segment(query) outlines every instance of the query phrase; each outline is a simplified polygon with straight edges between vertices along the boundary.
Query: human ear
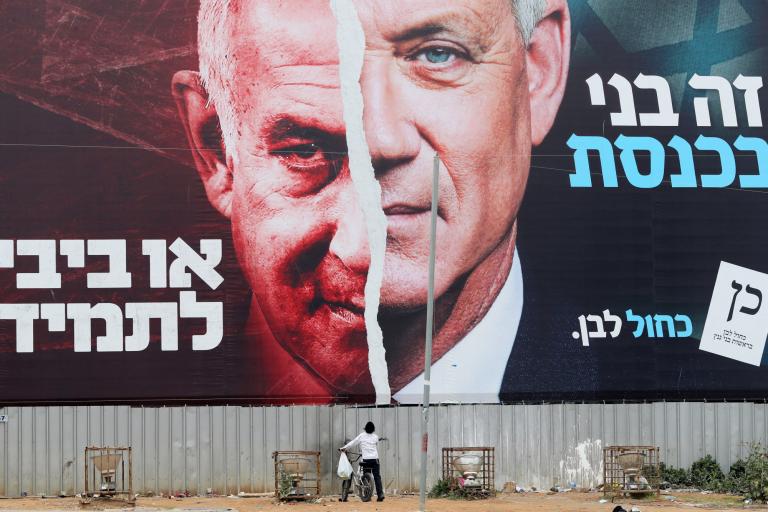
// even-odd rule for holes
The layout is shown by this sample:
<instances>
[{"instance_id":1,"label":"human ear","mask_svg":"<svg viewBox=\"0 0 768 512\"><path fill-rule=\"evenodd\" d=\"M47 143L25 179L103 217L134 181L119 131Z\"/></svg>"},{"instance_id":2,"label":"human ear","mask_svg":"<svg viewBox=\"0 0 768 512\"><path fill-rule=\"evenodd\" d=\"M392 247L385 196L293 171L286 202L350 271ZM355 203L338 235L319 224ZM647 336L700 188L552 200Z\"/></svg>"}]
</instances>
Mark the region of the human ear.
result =
<instances>
[{"instance_id":1,"label":"human ear","mask_svg":"<svg viewBox=\"0 0 768 512\"><path fill-rule=\"evenodd\" d=\"M570 14L568 9L567 0L546 0L547 5L545 13L533 31L530 42L526 50L526 58L531 114L531 129L532 145L537 146L542 142L551 128L564 95L570 59Z\"/></svg>"},{"instance_id":2,"label":"human ear","mask_svg":"<svg viewBox=\"0 0 768 512\"><path fill-rule=\"evenodd\" d=\"M184 127L195 165L202 181L209 201L220 213L229 218L231 214L232 190L232 159L228 155L223 142L218 116L214 106L208 104L208 96L197 72L184 70L176 72L172 81L172 91L182 123Z\"/></svg>"}]
</instances>

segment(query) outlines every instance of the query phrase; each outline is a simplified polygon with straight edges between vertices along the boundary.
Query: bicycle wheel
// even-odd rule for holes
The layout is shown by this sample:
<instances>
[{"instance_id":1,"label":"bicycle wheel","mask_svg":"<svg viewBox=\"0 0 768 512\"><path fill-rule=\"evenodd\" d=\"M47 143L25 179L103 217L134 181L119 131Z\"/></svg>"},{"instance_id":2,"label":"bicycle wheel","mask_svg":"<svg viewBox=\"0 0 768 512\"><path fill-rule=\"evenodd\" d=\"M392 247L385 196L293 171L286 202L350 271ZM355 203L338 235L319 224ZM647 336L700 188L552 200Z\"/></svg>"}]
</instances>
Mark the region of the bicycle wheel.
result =
<instances>
[{"instance_id":1,"label":"bicycle wheel","mask_svg":"<svg viewBox=\"0 0 768 512\"><path fill-rule=\"evenodd\" d=\"M373 488L374 484L373 479L371 473L365 472L361 477L360 485L357 487L358 495L363 502L369 502L373 494Z\"/></svg>"},{"instance_id":2,"label":"bicycle wheel","mask_svg":"<svg viewBox=\"0 0 768 512\"><path fill-rule=\"evenodd\" d=\"M352 481L351 479L347 479L342 482L342 487L341 498L339 498L343 501L347 501L349 493L350 488L352 485Z\"/></svg>"}]
</instances>

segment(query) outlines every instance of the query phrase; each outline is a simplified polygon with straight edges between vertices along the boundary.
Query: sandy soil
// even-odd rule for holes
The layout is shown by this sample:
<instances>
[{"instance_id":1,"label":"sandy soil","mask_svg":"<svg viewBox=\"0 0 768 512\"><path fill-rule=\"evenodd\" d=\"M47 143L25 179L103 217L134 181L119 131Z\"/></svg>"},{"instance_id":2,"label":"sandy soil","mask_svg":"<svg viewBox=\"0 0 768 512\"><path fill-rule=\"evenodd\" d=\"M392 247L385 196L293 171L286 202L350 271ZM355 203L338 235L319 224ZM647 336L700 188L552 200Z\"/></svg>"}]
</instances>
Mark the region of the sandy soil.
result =
<instances>
[{"instance_id":1,"label":"sandy soil","mask_svg":"<svg viewBox=\"0 0 768 512\"><path fill-rule=\"evenodd\" d=\"M524 512L531 511L562 512L611 512L616 504L621 504L628 511L633 504L643 512L692 512L698 509L710 511L721 510L768 510L767 506L759 505L745 506L739 497L712 494L690 493L673 493L674 499L663 496L659 499L627 500L616 499L616 503L599 503L602 496L598 493L584 493L571 492L555 494L503 494L494 499L473 501L451 500L428 500L427 511ZM177 510L200 511L205 510L249 512L257 511L308 512L371 512L376 511L413 512L418 510L418 496L388 496L383 503L363 503L353 497L346 503L339 503L336 498L324 498L318 503L277 503L273 498L265 497L245 498L225 497L203 498L194 497L177 499L159 498L138 498L135 510ZM23 498L19 499L0 499L0 510L99 510L125 508L121 503L98 502L82 507L76 498L50 499Z\"/></svg>"}]
</instances>

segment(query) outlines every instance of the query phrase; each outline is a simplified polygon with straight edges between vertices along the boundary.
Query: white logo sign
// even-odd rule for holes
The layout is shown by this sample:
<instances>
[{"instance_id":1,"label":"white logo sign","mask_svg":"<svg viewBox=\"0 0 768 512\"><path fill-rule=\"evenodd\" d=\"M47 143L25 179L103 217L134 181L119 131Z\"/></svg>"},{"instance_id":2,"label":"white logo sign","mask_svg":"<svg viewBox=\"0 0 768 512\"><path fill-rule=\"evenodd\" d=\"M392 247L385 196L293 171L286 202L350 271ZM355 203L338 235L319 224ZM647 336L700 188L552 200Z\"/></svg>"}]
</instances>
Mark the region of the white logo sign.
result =
<instances>
[{"instance_id":1,"label":"white logo sign","mask_svg":"<svg viewBox=\"0 0 768 512\"><path fill-rule=\"evenodd\" d=\"M759 272L721 261L703 332L699 349L753 365L760 366L768 332L768 274Z\"/></svg>"},{"instance_id":2,"label":"white logo sign","mask_svg":"<svg viewBox=\"0 0 768 512\"><path fill-rule=\"evenodd\" d=\"M0 423L7 423L8 421L8 416L3 414L0 414Z\"/></svg>"}]
</instances>

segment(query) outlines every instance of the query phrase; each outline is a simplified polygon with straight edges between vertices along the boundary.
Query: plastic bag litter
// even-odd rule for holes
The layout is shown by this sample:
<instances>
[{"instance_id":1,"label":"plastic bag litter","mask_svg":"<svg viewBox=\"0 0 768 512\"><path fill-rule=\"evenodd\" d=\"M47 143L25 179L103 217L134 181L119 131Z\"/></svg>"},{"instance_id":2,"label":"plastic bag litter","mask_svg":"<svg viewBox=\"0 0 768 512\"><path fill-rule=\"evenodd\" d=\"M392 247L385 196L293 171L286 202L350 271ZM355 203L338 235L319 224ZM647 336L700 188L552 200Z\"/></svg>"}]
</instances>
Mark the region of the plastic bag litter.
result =
<instances>
[{"instance_id":1,"label":"plastic bag litter","mask_svg":"<svg viewBox=\"0 0 768 512\"><path fill-rule=\"evenodd\" d=\"M353 468L347 457L345 453L342 452L340 455L337 473L339 477L345 480L350 478L353 472Z\"/></svg>"}]
</instances>

